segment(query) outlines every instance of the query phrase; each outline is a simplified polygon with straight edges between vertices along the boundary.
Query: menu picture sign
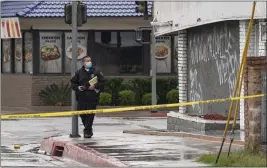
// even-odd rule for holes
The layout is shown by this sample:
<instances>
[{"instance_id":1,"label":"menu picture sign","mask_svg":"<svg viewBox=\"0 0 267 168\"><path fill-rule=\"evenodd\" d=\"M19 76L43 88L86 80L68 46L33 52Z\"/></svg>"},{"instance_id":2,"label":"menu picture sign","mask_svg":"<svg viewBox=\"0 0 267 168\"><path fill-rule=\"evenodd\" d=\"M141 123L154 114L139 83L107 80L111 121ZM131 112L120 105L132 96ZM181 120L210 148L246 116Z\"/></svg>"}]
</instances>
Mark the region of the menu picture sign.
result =
<instances>
[{"instance_id":1,"label":"menu picture sign","mask_svg":"<svg viewBox=\"0 0 267 168\"><path fill-rule=\"evenodd\" d=\"M157 73L171 73L171 37L169 36L161 36L163 37L158 37L156 38L155 51L156 65L157 69Z\"/></svg>"},{"instance_id":2,"label":"menu picture sign","mask_svg":"<svg viewBox=\"0 0 267 168\"><path fill-rule=\"evenodd\" d=\"M22 73L22 39L15 39L15 72Z\"/></svg>"},{"instance_id":3,"label":"menu picture sign","mask_svg":"<svg viewBox=\"0 0 267 168\"><path fill-rule=\"evenodd\" d=\"M77 54L74 55L77 56L78 61L77 62L77 68L80 68L82 66L82 62L81 62L83 57L86 56L87 56L87 41L88 33L86 32L79 32L77 38ZM65 33L65 52L66 56L65 61L65 71L66 73L70 73L71 68L72 52L72 33Z\"/></svg>"},{"instance_id":4,"label":"menu picture sign","mask_svg":"<svg viewBox=\"0 0 267 168\"><path fill-rule=\"evenodd\" d=\"M3 65L3 72L11 72L11 40L9 39L4 39L3 42L3 47L2 51L3 59L2 57Z\"/></svg>"},{"instance_id":5,"label":"menu picture sign","mask_svg":"<svg viewBox=\"0 0 267 168\"><path fill-rule=\"evenodd\" d=\"M33 43L32 34L28 32L26 34L25 32L24 39L24 51L23 55L24 61L24 68L26 73L32 73L32 53Z\"/></svg>"},{"instance_id":6,"label":"menu picture sign","mask_svg":"<svg viewBox=\"0 0 267 168\"><path fill-rule=\"evenodd\" d=\"M41 33L40 34L40 72L43 73L61 73L62 67L62 61L61 63L62 57L62 33L60 32L43 32Z\"/></svg>"}]
</instances>

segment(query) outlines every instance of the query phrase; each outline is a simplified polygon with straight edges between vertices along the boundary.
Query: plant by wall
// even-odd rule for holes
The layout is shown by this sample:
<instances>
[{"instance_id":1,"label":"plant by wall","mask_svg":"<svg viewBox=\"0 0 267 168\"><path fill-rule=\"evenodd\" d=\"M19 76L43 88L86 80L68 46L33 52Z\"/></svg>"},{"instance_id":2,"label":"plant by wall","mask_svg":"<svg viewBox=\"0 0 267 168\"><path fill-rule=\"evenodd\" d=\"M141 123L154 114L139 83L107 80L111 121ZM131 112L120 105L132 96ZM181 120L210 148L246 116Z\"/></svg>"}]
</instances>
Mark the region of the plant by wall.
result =
<instances>
[{"instance_id":1,"label":"plant by wall","mask_svg":"<svg viewBox=\"0 0 267 168\"><path fill-rule=\"evenodd\" d=\"M110 105L112 101L112 95L109 93L101 92L103 93L100 93L99 101L99 105Z\"/></svg>"},{"instance_id":2,"label":"plant by wall","mask_svg":"<svg viewBox=\"0 0 267 168\"><path fill-rule=\"evenodd\" d=\"M119 93L121 90L123 82L124 79L122 78L107 78L105 84L105 92L110 93L112 96L112 103L110 104L114 105L118 105L119 103Z\"/></svg>"},{"instance_id":3,"label":"plant by wall","mask_svg":"<svg viewBox=\"0 0 267 168\"><path fill-rule=\"evenodd\" d=\"M129 90L124 90L120 92L119 91L119 96L120 104L121 106L134 105L135 103L135 93L133 91Z\"/></svg>"},{"instance_id":4,"label":"plant by wall","mask_svg":"<svg viewBox=\"0 0 267 168\"><path fill-rule=\"evenodd\" d=\"M170 103L179 103L179 93L177 89L173 89L171 90L167 93L166 98L169 104Z\"/></svg>"},{"instance_id":5,"label":"plant by wall","mask_svg":"<svg viewBox=\"0 0 267 168\"><path fill-rule=\"evenodd\" d=\"M143 95L142 98L142 105L151 105L152 103L152 93L147 93ZM157 101L159 99L158 95L157 97Z\"/></svg>"},{"instance_id":6,"label":"plant by wall","mask_svg":"<svg viewBox=\"0 0 267 168\"><path fill-rule=\"evenodd\" d=\"M62 82L60 86L59 86L54 83L49 86L48 86L40 91L39 95L40 97L43 101L45 105L54 106L64 106L67 100L71 95L71 89L69 85L70 84L65 84Z\"/></svg>"}]
</instances>

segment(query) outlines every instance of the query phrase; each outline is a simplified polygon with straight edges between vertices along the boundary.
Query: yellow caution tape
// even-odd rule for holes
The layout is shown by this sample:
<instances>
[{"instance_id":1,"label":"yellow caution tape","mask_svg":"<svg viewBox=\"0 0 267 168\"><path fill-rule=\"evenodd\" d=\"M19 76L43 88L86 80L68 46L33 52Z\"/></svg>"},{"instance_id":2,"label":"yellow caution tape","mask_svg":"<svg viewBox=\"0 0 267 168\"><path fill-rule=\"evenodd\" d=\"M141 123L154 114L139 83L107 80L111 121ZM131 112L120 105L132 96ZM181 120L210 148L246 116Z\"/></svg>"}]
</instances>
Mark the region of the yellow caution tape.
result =
<instances>
[{"instance_id":1,"label":"yellow caution tape","mask_svg":"<svg viewBox=\"0 0 267 168\"><path fill-rule=\"evenodd\" d=\"M155 109L164 108L170 108L182 106L188 106L198 104L204 104L222 102L233 100L248 99L253 98L257 98L265 96L265 94L260 94L256 95L253 95L240 97L236 97L220 99L208 100L192 102L187 102L170 104L154 105L141 106L129 107L117 108L103 109L91 110L73 111L53 112L40 113L30 114L19 114L3 115L2 114L1 119L11 119L28 118L32 118L51 117L58 117L76 115L88 114L97 113L106 113L119 112L145 110Z\"/></svg>"}]
</instances>

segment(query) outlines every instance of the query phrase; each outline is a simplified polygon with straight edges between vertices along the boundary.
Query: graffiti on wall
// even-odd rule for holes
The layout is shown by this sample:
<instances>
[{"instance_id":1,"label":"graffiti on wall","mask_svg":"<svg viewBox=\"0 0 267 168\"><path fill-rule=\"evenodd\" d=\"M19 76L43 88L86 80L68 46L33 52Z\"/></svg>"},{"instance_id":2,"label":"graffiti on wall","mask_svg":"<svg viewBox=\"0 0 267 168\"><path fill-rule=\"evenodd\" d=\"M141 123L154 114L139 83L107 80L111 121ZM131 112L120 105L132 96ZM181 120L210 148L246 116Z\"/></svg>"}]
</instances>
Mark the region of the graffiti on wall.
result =
<instances>
[{"instance_id":1,"label":"graffiti on wall","mask_svg":"<svg viewBox=\"0 0 267 168\"><path fill-rule=\"evenodd\" d=\"M196 101L210 99L222 98L231 96L232 92L234 88L236 76L239 66L239 23L236 21L227 21L229 22L224 22L212 24L194 28L188 31L188 70L189 75L188 82L189 86L188 91L189 101ZM195 113L225 113L224 104L220 104L218 105L198 105L192 106L191 112Z\"/></svg>"}]
</instances>

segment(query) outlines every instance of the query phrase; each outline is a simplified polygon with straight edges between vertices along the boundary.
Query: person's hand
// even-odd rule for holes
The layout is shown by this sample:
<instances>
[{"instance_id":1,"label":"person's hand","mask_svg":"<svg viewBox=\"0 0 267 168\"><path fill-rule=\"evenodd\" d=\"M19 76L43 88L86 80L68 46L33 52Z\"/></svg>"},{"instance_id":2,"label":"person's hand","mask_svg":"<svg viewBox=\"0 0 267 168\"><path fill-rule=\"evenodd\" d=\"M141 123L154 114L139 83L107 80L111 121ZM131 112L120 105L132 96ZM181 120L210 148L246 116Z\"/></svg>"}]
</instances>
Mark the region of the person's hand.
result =
<instances>
[{"instance_id":1,"label":"person's hand","mask_svg":"<svg viewBox=\"0 0 267 168\"><path fill-rule=\"evenodd\" d=\"M85 89L85 87L83 86L78 86L79 91L84 91Z\"/></svg>"},{"instance_id":2,"label":"person's hand","mask_svg":"<svg viewBox=\"0 0 267 168\"><path fill-rule=\"evenodd\" d=\"M95 88L94 84L93 86L92 84L88 89L90 90L94 90Z\"/></svg>"}]
</instances>

